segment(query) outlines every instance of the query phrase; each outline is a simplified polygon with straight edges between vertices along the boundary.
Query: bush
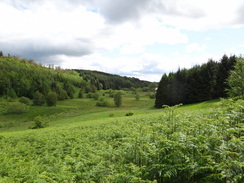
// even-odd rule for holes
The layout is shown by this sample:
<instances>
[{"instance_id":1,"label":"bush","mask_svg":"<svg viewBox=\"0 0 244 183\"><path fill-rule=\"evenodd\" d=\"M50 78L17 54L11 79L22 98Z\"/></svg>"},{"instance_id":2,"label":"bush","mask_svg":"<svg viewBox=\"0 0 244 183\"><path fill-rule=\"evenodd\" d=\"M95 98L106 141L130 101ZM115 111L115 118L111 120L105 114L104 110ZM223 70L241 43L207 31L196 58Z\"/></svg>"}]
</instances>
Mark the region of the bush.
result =
<instances>
[{"instance_id":1,"label":"bush","mask_svg":"<svg viewBox=\"0 0 244 183\"><path fill-rule=\"evenodd\" d=\"M135 94L135 99L138 101L140 98L140 94L141 93L137 92Z\"/></svg>"},{"instance_id":2,"label":"bush","mask_svg":"<svg viewBox=\"0 0 244 183\"><path fill-rule=\"evenodd\" d=\"M81 89L78 94L78 98L83 98L83 90Z\"/></svg>"},{"instance_id":3,"label":"bush","mask_svg":"<svg viewBox=\"0 0 244 183\"><path fill-rule=\"evenodd\" d=\"M93 95L93 99L96 100L98 100L99 96L99 94L98 93L94 93Z\"/></svg>"},{"instance_id":4,"label":"bush","mask_svg":"<svg viewBox=\"0 0 244 183\"><path fill-rule=\"evenodd\" d=\"M56 106L57 98L57 94L54 92L49 92L46 98L46 102L48 106Z\"/></svg>"},{"instance_id":5,"label":"bush","mask_svg":"<svg viewBox=\"0 0 244 183\"><path fill-rule=\"evenodd\" d=\"M19 102L24 104L29 105L31 104L31 100L29 98L25 97L21 97L19 100Z\"/></svg>"},{"instance_id":6,"label":"bush","mask_svg":"<svg viewBox=\"0 0 244 183\"><path fill-rule=\"evenodd\" d=\"M41 116L36 116L38 117L35 117L34 122L34 126L30 128L32 129L35 129L47 127L48 126L46 122L44 122Z\"/></svg>"},{"instance_id":7,"label":"bush","mask_svg":"<svg viewBox=\"0 0 244 183\"><path fill-rule=\"evenodd\" d=\"M19 114L23 113L28 112L29 108L27 105L19 102L11 102L13 103L9 103L6 108L6 113L11 114Z\"/></svg>"},{"instance_id":8,"label":"bush","mask_svg":"<svg viewBox=\"0 0 244 183\"><path fill-rule=\"evenodd\" d=\"M120 92L116 92L118 93L114 94L114 102L116 107L118 107L122 105L122 93Z\"/></svg>"},{"instance_id":9,"label":"bush","mask_svg":"<svg viewBox=\"0 0 244 183\"><path fill-rule=\"evenodd\" d=\"M37 106L41 106L45 104L45 98L43 94L38 91L37 90L34 94L33 99L33 105Z\"/></svg>"},{"instance_id":10,"label":"bush","mask_svg":"<svg viewBox=\"0 0 244 183\"><path fill-rule=\"evenodd\" d=\"M155 94L150 94L149 97L151 99L155 99Z\"/></svg>"},{"instance_id":11,"label":"bush","mask_svg":"<svg viewBox=\"0 0 244 183\"><path fill-rule=\"evenodd\" d=\"M58 97L59 100L63 100L68 99L68 95L66 91L62 89L59 94Z\"/></svg>"},{"instance_id":12,"label":"bush","mask_svg":"<svg viewBox=\"0 0 244 183\"><path fill-rule=\"evenodd\" d=\"M131 112L127 112L125 116L133 116L134 113L130 111Z\"/></svg>"},{"instance_id":13,"label":"bush","mask_svg":"<svg viewBox=\"0 0 244 183\"><path fill-rule=\"evenodd\" d=\"M103 97L100 97L96 104L96 106L103 107L109 107L110 105L108 101Z\"/></svg>"},{"instance_id":14,"label":"bush","mask_svg":"<svg viewBox=\"0 0 244 183\"><path fill-rule=\"evenodd\" d=\"M90 92L86 95L86 98L93 98L94 97L94 93Z\"/></svg>"}]
</instances>

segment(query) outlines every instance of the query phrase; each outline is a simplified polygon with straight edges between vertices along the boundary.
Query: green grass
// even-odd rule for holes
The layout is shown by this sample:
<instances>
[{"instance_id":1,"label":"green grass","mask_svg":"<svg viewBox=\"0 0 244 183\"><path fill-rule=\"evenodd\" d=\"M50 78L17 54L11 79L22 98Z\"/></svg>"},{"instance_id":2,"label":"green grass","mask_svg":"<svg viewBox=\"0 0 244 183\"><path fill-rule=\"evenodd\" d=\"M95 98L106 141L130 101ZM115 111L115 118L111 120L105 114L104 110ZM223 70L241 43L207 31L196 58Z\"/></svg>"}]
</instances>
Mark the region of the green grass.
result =
<instances>
[{"instance_id":1,"label":"green grass","mask_svg":"<svg viewBox=\"0 0 244 183\"><path fill-rule=\"evenodd\" d=\"M56 107L40 106L29 106L29 111L25 113L21 114L4 114L4 107L7 102L5 101L1 101L0 106L0 132L5 131L26 130L32 125L33 121L36 116L41 116L44 120L49 122L49 126L62 125L66 123L84 122L88 120L105 119L110 118L111 113L114 117L118 117L125 116L126 112L133 111L134 115L138 115L147 112L152 112L157 110L153 108L154 100L150 99L146 96L142 96L140 100L136 101L134 97L131 93L123 95L123 102L122 106L118 107L114 106L113 98L111 98L106 95L106 99L110 101L111 107L97 107L96 104L97 101L93 99L81 98L83 99L76 98L62 101L58 101ZM99 95L102 95L101 91Z\"/></svg>"},{"instance_id":2,"label":"green grass","mask_svg":"<svg viewBox=\"0 0 244 183\"><path fill-rule=\"evenodd\" d=\"M40 106L30 106L28 112L21 114L4 114L4 106L6 105L6 101L1 100L0 105L0 133L9 131L10 132L16 131L27 130L33 125L34 118L37 116L41 116L44 121L48 122L49 127L62 126L67 124L76 123L83 123L87 121L123 117L128 112L132 112L135 116L143 114L151 114L155 113L155 115L165 109L154 109L154 100L143 94L138 102L134 96L131 92L124 92L122 106L115 108L113 98L109 97L108 94L105 95L106 99L110 102L111 106L109 107L96 107L96 100L93 99L83 98L82 99L78 98L70 99L62 101L58 101L56 107ZM195 104L187 105L180 107L179 111L196 111L208 108L215 107L219 100L213 100ZM99 91L100 97L106 91Z\"/></svg>"}]
</instances>

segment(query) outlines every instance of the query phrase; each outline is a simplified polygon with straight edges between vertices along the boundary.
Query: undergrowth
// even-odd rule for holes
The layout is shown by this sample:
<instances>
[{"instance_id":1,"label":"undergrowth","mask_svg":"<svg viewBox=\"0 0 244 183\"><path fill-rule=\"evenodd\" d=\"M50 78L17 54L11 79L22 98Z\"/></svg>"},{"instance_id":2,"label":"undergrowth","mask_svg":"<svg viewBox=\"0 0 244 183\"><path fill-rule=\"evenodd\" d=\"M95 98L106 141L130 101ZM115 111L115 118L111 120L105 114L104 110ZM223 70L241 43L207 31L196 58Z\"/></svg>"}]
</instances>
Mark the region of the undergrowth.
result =
<instances>
[{"instance_id":1,"label":"undergrowth","mask_svg":"<svg viewBox=\"0 0 244 183\"><path fill-rule=\"evenodd\" d=\"M244 110L244 100L234 101L226 100L221 102L221 106L212 110L207 110L196 113L181 111L175 108L173 113L166 112L119 118L110 118L103 122L84 125L77 123L63 127L48 128L10 133L2 133L0 137L0 182L87 182L126 182L141 183L158 182L162 183L167 182L187 182L191 183L198 182L222 183L227 182L240 183L244 182L244 125L243 120Z\"/></svg>"}]
</instances>

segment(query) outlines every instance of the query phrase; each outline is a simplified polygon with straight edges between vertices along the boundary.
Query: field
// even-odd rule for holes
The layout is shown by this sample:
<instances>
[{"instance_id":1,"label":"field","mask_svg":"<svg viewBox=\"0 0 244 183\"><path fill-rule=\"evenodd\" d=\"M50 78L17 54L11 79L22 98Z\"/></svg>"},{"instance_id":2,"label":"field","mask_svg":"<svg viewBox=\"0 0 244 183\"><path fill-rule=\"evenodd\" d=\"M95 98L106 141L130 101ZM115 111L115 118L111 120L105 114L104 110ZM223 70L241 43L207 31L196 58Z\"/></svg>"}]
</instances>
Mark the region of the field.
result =
<instances>
[{"instance_id":1,"label":"field","mask_svg":"<svg viewBox=\"0 0 244 183\"><path fill-rule=\"evenodd\" d=\"M96 101L92 99L74 99L58 102L57 107L40 107L30 106L29 112L22 114L1 114L0 119L2 127L0 131L0 182L6 183L19 182L36 182L40 183L53 182L105 182L123 183L130 182L146 183L153 182L214 182L227 182L240 183L244 182L244 101L217 100L177 107L167 107L163 109L153 109L154 100L146 96L142 96L138 102L131 93L126 93L123 97L123 103L121 107L95 107ZM49 126L41 129L28 129L37 115L42 116L42 120L48 122ZM134 116L124 116L129 112L133 112ZM106 97L113 104L113 98ZM5 109L2 101L1 110Z\"/></svg>"}]
</instances>

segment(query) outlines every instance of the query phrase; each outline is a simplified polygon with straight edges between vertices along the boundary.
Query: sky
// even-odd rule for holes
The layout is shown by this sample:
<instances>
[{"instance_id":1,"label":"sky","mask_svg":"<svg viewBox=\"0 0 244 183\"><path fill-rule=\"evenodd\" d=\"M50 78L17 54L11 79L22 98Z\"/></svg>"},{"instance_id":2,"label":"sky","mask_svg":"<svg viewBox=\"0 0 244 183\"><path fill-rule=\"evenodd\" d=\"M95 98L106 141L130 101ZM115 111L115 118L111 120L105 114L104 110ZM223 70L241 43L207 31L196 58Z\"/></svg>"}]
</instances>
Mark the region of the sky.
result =
<instances>
[{"instance_id":1,"label":"sky","mask_svg":"<svg viewBox=\"0 0 244 183\"><path fill-rule=\"evenodd\" d=\"M210 59L219 61L224 54L240 56L244 54L244 0L239 0L0 0L0 50L5 55L13 55L33 60L44 65L51 64L66 69L83 69L94 70L131 77L135 77L143 80L159 82L163 73L176 72L179 68L188 68L205 63Z\"/></svg>"}]
</instances>

